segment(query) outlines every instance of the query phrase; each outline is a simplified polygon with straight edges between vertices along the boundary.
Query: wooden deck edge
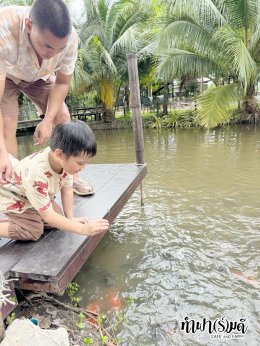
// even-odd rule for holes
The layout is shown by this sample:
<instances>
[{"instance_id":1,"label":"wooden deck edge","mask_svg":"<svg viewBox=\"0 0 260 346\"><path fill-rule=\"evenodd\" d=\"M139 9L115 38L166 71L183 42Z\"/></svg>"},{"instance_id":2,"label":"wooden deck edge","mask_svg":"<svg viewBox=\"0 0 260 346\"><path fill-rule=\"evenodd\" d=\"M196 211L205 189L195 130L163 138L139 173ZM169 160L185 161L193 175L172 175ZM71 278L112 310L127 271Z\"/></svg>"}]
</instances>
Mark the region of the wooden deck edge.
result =
<instances>
[{"instance_id":1,"label":"wooden deck edge","mask_svg":"<svg viewBox=\"0 0 260 346\"><path fill-rule=\"evenodd\" d=\"M88 258L92 253L100 241L104 236L107 232L97 235L93 237L88 238L83 244L80 249L77 253L75 257L71 259L69 263L63 268L57 277L52 277L46 278L46 281L40 281L32 276L27 275L29 274L24 275L17 273L16 277L20 276L18 283L19 288L28 290L37 291L44 291L50 293L60 294L66 289L68 285L79 271ZM147 169L146 165L143 165L143 168L129 186L123 194L121 199L115 203L112 207L104 217L111 223L115 220L116 217L122 209L138 186L143 180L147 173Z\"/></svg>"}]
</instances>

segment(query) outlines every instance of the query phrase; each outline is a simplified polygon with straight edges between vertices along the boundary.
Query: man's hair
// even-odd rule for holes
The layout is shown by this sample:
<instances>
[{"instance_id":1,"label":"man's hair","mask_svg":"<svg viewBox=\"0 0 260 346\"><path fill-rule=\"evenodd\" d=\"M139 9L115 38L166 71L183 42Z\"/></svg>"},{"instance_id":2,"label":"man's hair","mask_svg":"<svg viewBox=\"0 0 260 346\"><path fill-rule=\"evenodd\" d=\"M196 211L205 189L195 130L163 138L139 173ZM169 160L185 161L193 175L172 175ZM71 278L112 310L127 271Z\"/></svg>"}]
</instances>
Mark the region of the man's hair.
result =
<instances>
[{"instance_id":1,"label":"man's hair","mask_svg":"<svg viewBox=\"0 0 260 346\"><path fill-rule=\"evenodd\" d=\"M63 38L70 34L72 27L71 18L67 7L65 3L61 0L35 0L31 8L29 16L33 24L35 24L40 31L48 30L55 36L59 38Z\"/></svg>"},{"instance_id":2,"label":"man's hair","mask_svg":"<svg viewBox=\"0 0 260 346\"><path fill-rule=\"evenodd\" d=\"M78 120L74 120L68 123L63 123L56 126L53 131L51 136L50 143L50 147L52 151L59 149L61 149L68 159L71 156L78 156L83 153L91 157L95 156L97 151L95 138L93 133L89 126L85 123Z\"/></svg>"}]
</instances>

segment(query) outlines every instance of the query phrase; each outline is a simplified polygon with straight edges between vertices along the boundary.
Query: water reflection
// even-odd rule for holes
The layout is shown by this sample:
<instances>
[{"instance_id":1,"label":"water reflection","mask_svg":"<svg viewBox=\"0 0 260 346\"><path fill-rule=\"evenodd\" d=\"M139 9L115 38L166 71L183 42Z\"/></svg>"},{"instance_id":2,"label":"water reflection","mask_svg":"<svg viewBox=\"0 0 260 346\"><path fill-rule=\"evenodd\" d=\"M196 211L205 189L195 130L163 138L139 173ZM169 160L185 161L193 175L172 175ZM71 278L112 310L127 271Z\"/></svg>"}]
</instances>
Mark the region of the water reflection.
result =
<instances>
[{"instance_id":1,"label":"water reflection","mask_svg":"<svg viewBox=\"0 0 260 346\"><path fill-rule=\"evenodd\" d=\"M207 133L198 129L156 132L148 129L144 132L145 145L145 160L148 164L148 175L144 181L145 201L144 209L140 207L140 195L137 191L120 214L109 233L102 241L76 278L81 288L82 303L86 305L95 301L104 311L111 310L114 304L126 311L126 319L118 336L123 340L123 345L191 345L260 345L259 330L257 323L259 311L259 258L260 186L259 182L260 170L260 127L232 127ZM249 328L243 340L214 340L206 333L188 334L180 331L180 323L186 316L195 320L200 320L205 316L209 321L224 316L235 321L245 317ZM98 155L91 162L133 162L135 158L132 131L96 132L98 147ZM22 154L33 148L31 139L18 138ZM134 299L134 303L127 308L124 302L130 297Z\"/></svg>"}]
</instances>

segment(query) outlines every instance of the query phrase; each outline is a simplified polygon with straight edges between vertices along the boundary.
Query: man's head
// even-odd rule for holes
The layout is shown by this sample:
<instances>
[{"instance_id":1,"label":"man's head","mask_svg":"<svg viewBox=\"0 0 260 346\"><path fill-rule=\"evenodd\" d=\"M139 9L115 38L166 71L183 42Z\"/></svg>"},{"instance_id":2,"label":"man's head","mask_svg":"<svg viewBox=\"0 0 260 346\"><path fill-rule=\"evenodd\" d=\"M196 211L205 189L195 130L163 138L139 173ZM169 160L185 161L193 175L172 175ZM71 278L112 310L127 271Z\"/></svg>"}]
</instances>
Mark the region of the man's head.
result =
<instances>
[{"instance_id":1,"label":"man's head","mask_svg":"<svg viewBox=\"0 0 260 346\"><path fill-rule=\"evenodd\" d=\"M94 135L92 131L89 126L85 123L81 121L70 121L72 122L60 124L55 127L52 133L50 141L50 146L51 150L54 155L56 160L64 170L71 174L75 174L84 168L84 167L88 162L90 158L96 155L96 143Z\"/></svg>"},{"instance_id":2,"label":"man's head","mask_svg":"<svg viewBox=\"0 0 260 346\"><path fill-rule=\"evenodd\" d=\"M26 21L25 25L30 38L31 43L38 56L42 59L49 59L62 51L66 47L72 28L71 18L67 7L62 0L35 0L30 11L29 17Z\"/></svg>"}]
</instances>

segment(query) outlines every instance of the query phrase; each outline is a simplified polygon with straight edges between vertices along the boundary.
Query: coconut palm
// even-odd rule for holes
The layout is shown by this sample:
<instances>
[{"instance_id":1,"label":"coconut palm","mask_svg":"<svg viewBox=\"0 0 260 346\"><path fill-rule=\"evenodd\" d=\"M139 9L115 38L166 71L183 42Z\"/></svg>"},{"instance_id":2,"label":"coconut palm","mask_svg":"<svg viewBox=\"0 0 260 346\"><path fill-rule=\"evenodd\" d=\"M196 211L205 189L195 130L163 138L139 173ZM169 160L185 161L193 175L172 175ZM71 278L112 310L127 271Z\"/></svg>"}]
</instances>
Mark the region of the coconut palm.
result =
<instances>
[{"instance_id":1,"label":"coconut palm","mask_svg":"<svg viewBox=\"0 0 260 346\"><path fill-rule=\"evenodd\" d=\"M137 52L140 48L142 44L141 38L142 26L148 16L147 8L149 4L136 0L119 0L115 1L97 0L84 0L86 17L85 22L81 25L79 34L83 56L83 62L82 67L92 83L99 90L100 100L104 109L104 121L111 121L113 118L113 110L115 95L115 89L126 76L127 70L127 64L126 55L130 52Z\"/></svg>"},{"instance_id":2,"label":"coconut palm","mask_svg":"<svg viewBox=\"0 0 260 346\"><path fill-rule=\"evenodd\" d=\"M197 115L197 119L200 124L209 128L225 122L229 117L229 109L241 99L242 119L251 119L258 116L258 109L255 99L255 90L257 81L259 77L260 51L260 0L168 0L167 16L161 20L163 27L160 37L160 48L162 52L159 56L160 61L158 70L161 75L169 77L180 77L184 75L195 77L208 77L215 83L215 88L210 89L199 97L199 107Z\"/></svg>"}]
</instances>

